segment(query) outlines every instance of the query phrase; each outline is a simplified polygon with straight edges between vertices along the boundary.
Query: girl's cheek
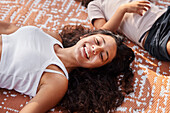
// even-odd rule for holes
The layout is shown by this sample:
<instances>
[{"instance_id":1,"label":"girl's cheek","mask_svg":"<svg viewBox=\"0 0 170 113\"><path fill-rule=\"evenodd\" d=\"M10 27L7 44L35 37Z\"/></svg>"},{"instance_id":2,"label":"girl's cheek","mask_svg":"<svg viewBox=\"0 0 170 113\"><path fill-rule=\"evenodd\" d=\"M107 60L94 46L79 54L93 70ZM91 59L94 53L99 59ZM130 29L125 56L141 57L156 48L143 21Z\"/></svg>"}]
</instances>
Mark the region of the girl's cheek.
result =
<instances>
[{"instance_id":1,"label":"girl's cheek","mask_svg":"<svg viewBox=\"0 0 170 113\"><path fill-rule=\"evenodd\" d=\"M101 60L97 55L94 59L94 62L97 64L101 64Z\"/></svg>"}]
</instances>

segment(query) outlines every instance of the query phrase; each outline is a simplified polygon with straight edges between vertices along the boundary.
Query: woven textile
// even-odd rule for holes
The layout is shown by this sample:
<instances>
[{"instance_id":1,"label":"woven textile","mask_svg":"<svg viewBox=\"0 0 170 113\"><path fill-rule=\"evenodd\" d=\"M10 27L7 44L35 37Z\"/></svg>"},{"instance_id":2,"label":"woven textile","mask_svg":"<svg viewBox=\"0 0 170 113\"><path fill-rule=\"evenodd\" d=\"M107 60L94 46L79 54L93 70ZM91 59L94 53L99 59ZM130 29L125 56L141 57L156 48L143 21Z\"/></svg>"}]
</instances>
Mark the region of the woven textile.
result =
<instances>
[{"instance_id":1,"label":"woven textile","mask_svg":"<svg viewBox=\"0 0 170 113\"><path fill-rule=\"evenodd\" d=\"M156 59L149 55L146 51L127 39L126 45L132 48L135 53L136 57L134 61L131 66L134 72L135 77L134 80L134 92L126 96L124 102L121 106L117 108L117 113L141 113L139 112L146 113L170 113L170 62L166 62L160 61ZM81 6L81 4L72 0L0 0L0 20L17 24L18 26L33 25L43 29L47 29L51 31L55 31L67 24L71 25L82 24L89 28L93 28L89 21L87 16L87 12L86 8ZM31 97L18 93L12 90L0 89L0 113L15 113L19 112L22 108L31 98ZM161 8L168 7L166 6L170 5L170 0L153 0L151 1ZM58 108L54 108L49 111L49 113L57 113L60 111Z\"/></svg>"}]
</instances>

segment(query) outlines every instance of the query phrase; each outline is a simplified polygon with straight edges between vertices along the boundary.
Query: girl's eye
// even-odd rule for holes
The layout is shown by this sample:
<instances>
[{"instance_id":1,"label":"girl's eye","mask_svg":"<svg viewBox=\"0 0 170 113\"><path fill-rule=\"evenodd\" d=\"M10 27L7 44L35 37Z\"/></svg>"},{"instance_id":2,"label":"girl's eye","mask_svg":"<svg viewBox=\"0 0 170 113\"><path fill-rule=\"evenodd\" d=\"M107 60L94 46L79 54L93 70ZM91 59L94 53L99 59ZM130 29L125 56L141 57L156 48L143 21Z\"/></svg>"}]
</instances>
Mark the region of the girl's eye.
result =
<instances>
[{"instance_id":1,"label":"girl's eye","mask_svg":"<svg viewBox=\"0 0 170 113\"><path fill-rule=\"evenodd\" d=\"M100 56L103 62L103 56L101 51Z\"/></svg>"},{"instance_id":2,"label":"girl's eye","mask_svg":"<svg viewBox=\"0 0 170 113\"><path fill-rule=\"evenodd\" d=\"M96 40L96 44L99 45L101 43L97 40L99 39L94 39Z\"/></svg>"}]
</instances>

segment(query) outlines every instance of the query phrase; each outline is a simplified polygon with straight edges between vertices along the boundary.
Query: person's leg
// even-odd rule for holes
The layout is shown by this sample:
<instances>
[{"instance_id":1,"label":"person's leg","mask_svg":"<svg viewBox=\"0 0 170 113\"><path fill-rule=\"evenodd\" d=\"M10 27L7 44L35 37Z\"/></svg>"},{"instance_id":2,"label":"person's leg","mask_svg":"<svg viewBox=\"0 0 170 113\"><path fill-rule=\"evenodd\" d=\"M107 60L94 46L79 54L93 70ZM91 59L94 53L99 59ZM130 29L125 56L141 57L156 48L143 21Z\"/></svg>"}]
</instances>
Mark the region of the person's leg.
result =
<instances>
[{"instance_id":1,"label":"person's leg","mask_svg":"<svg viewBox=\"0 0 170 113\"><path fill-rule=\"evenodd\" d=\"M169 41L167 43L167 48L166 46L168 54L170 55L170 38Z\"/></svg>"}]
</instances>

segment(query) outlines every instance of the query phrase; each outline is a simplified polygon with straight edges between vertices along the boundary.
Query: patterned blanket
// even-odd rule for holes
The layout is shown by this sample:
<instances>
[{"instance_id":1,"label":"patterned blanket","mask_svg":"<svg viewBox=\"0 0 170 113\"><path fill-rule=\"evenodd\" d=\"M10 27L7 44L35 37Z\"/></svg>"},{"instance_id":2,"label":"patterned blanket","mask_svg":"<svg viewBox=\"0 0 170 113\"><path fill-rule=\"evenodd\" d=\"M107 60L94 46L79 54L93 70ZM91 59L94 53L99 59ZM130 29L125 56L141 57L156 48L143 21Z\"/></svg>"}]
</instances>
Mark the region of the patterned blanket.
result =
<instances>
[{"instance_id":1,"label":"patterned blanket","mask_svg":"<svg viewBox=\"0 0 170 113\"><path fill-rule=\"evenodd\" d=\"M156 59L151 56L143 49L139 47L139 46L128 40L127 40L126 44L134 50L136 57L134 61L131 66L133 70L135 76L134 81L134 92L126 96L124 102L121 106L117 108L117 113L140 113L138 112L147 113L170 113L170 62L166 62L160 61ZM67 24L72 25L81 24L85 25L85 27L89 28L93 28L89 21L87 17L87 9L81 6L81 4L72 0L0 0L0 20L10 22L15 23L19 26L32 25L36 26L40 28L47 29L51 31L55 31L59 29L63 26ZM27 104L31 97L18 93L13 90L0 89L0 113L16 113L20 111L25 104ZM153 0L151 1L161 8L167 7L170 3L170 0ZM49 111L49 113L57 113L61 111L58 108L54 108Z\"/></svg>"}]
</instances>

